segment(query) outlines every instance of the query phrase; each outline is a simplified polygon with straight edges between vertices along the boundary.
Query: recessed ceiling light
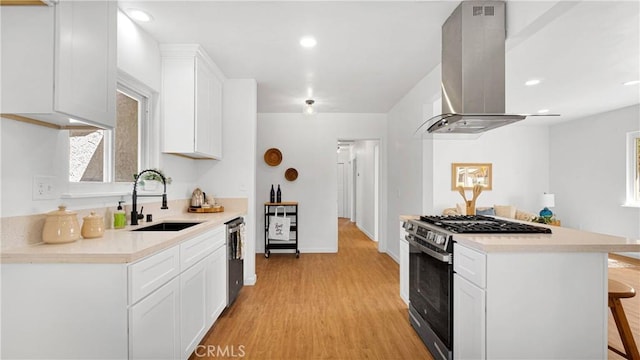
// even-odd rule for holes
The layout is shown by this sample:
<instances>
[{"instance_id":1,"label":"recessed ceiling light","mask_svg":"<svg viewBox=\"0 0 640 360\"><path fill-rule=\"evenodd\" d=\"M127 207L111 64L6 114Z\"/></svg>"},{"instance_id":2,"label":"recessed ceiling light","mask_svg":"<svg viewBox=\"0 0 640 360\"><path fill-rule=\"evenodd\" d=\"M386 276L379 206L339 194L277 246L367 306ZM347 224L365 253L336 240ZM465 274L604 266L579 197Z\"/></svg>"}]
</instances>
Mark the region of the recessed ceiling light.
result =
<instances>
[{"instance_id":1,"label":"recessed ceiling light","mask_svg":"<svg viewBox=\"0 0 640 360\"><path fill-rule=\"evenodd\" d=\"M307 36L300 39L300 45L306 48L311 48L315 46L316 46L317 42L315 38L310 36Z\"/></svg>"},{"instance_id":2,"label":"recessed ceiling light","mask_svg":"<svg viewBox=\"0 0 640 360\"><path fill-rule=\"evenodd\" d=\"M633 81L628 81L624 83L623 84L623 85L628 86L640 84L640 80L631 80Z\"/></svg>"},{"instance_id":3,"label":"recessed ceiling light","mask_svg":"<svg viewBox=\"0 0 640 360\"><path fill-rule=\"evenodd\" d=\"M152 20L153 18L147 13L141 10L135 9L128 9L127 12L128 15L135 20L141 21L144 22L148 22Z\"/></svg>"},{"instance_id":4,"label":"recessed ceiling light","mask_svg":"<svg viewBox=\"0 0 640 360\"><path fill-rule=\"evenodd\" d=\"M549 109L541 109L537 111L540 115L541 114L548 113L549 111Z\"/></svg>"},{"instance_id":5,"label":"recessed ceiling light","mask_svg":"<svg viewBox=\"0 0 640 360\"><path fill-rule=\"evenodd\" d=\"M527 86L532 86L537 85L542 81L538 79L532 79L525 82L526 87Z\"/></svg>"}]
</instances>

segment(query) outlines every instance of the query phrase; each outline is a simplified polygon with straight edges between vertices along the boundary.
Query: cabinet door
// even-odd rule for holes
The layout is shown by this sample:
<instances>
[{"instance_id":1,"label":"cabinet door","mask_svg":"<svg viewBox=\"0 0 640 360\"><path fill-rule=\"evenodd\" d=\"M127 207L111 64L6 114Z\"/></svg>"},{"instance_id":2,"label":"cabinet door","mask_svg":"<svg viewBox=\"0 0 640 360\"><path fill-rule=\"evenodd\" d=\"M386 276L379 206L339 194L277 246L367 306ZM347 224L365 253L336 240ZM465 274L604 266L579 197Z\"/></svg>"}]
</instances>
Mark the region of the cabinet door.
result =
<instances>
[{"instance_id":1,"label":"cabinet door","mask_svg":"<svg viewBox=\"0 0 640 360\"><path fill-rule=\"evenodd\" d=\"M195 146L195 152L218 159L221 158L222 104L222 84L208 64L201 57L196 57L196 109Z\"/></svg>"},{"instance_id":2,"label":"cabinet door","mask_svg":"<svg viewBox=\"0 0 640 360\"><path fill-rule=\"evenodd\" d=\"M111 128L115 125L116 71L117 1L78 1L62 0L51 6L3 7L0 21L2 68L2 112L65 126L69 124L70 117L102 127Z\"/></svg>"},{"instance_id":3,"label":"cabinet door","mask_svg":"<svg viewBox=\"0 0 640 360\"><path fill-rule=\"evenodd\" d=\"M181 358L179 338L180 308L180 285L179 278L175 278L129 309L129 353L131 359L174 359Z\"/></svg>"},{"instance_id":4,"label":"cabinet door","mask_svg":"<svg viewBox=\"0 0 640 360\"><path fill-rule=\"evenodd\" d=\"M211 88L212 94L212 129L211 146L212 156L217 159L222 159L222 133L223 103L222 99L223 95L223 82L214 74L212 78Z\"/></svg>"},{"instance_id":5,"label":"cabinet door","mask_svg":"<svg viewBox=\"0 0 640 360\"><path fill-rule=\"evenodd\" d=\"M195 151L204 155L213 155L213 151L212 140L214 135L213 130L213 115L214 107L213 90L214 84L213 82L214 76L212 71L201 58L196 57L195 65L196 79L196 98L195 102L196 110L196 122L194 138L195 138Z\"/></svg>"},{"instance_id":6,"label":"cabinet door","mask_svg":"<svg viewBox=\"0 0 640 360\"><path fill-rule=\"evenodd\" d=\"M181 354L180 358L187 359L194 350L208 329L206 326L206 319L207 319L205 306L206 302L205 295L206 283L205 268L206 270L204 259L182 273L180 277L181 307L180 315L181 322L180 326L181 332Z\"/></svg>"},{"instance_id":7,"label":"cabinet door","mask_svg":"<svg viewBox=\"0 0 640 360\"><path fill-rule=\"evenodd\" d=\"M48 113L52 111L53 102L54 54L53 37L54 21L54 8L49 6L37 7L3 6L0 12L1 60L1 109L3 113Z\"/></svg>"},{"instance_id":8,"label":"cabinet door","mask_svg":"<svg viewBox=\"0 0 640 360\"><path fill-rule=\"evenodd\" d=\"M55 78L55 91L54 106L56 111L87 120L101 126L112 128L115 124L116 70L117 3L112 1L70 1L61 1L56 5Z\"/></svg>"},{"instance_id":9,"label":"cabinet door","mask_svg":"<svg viewBox=\"0 0 640 360\"><path fill-rule=\"evenodd\" d=\"M454 298L454 322L453 326L454 330L454 348L453 353L455 359L484 359L486 356L485 346L486 332L486 302L485 291L466 280L457 274L454 274L454 286L453 290Z\"/></svg>"},{"instance_id":10,"label":"cabinet door","mask_svg":"<svg viewBox=\"0 0 640 360\"><path fill-rule=\"evenodd\" d=\"M400 296L407 305L409 302L409 245L407 241L401 238L399 247L400 255Z\"/></svg>"},{"instance_id":11,"label":"cabinet door","mask_svg":"<svg viewBox=\"0 0 640 360\"><path fill-rule=\"evenodd\" d=\"M226 246L222 246L205 259L206 265L206 293L207 329L213 324L227 305L227 265Z\"/></svg>"},{"instance_id":12,"label":"cabinet door","mask_svg":"<svg viewBox=\"0 0 640 360\"><path fill-rule=\"evenodd\" d=\"M183 153L188 154L194 152L194 135L195 131L194 122L195 77L193 57L171 56L164 54L162 61L162 102L164 145L163 151L170 153Z\"/></svg>"}]
</instances>

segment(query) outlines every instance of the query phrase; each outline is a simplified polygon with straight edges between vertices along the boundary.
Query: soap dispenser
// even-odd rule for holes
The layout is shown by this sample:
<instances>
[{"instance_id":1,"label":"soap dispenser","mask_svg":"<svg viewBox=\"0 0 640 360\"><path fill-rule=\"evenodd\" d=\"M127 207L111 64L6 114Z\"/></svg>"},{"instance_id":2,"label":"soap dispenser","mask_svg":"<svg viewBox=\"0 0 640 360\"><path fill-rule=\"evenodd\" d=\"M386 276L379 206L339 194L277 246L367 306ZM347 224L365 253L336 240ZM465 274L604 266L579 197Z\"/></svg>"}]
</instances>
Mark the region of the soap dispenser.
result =
<instances>
[{"instance_id":1,"label":"soap dispenser","mask_svg":"<svg viewBox=\"0 0 640 360\"><path fill-rule=\"evenodd\" d=\"M114 214L114 229L121 229L125 227L126 225L126 214L121 205L124 201L118 201L118 205L117 209Z\"/></svg>"}]
</instances>

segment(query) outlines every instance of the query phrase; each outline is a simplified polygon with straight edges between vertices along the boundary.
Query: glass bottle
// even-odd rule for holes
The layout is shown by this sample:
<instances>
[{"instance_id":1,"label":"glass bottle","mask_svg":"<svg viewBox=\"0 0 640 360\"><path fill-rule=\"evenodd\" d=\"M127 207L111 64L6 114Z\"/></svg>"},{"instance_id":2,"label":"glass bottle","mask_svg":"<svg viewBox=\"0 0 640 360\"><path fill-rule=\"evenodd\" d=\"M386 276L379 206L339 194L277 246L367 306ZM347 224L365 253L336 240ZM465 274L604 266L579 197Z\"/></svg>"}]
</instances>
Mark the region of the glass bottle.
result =
<instances>
[{"instance_id":1,"label":"glass bottle","mask_svg":"<svg viewBox=\"0 0 640 360\"><path fill-rule=\"evenodd\" d=\"M275 193L273 184L271 185L270 196L270 202L273 203L275 202Z\"/></svg>"},{"instance_id":2,"label":"glass bottle","mask_svg":"<svg viewBox=\"0 0 640 360\"><path fill-rule=\"evenodd\" d=\"M276 201L277 203L281 203L281 193L280 186L278 183L277 193L277 197Z\"/></svg>"}]
</instances>

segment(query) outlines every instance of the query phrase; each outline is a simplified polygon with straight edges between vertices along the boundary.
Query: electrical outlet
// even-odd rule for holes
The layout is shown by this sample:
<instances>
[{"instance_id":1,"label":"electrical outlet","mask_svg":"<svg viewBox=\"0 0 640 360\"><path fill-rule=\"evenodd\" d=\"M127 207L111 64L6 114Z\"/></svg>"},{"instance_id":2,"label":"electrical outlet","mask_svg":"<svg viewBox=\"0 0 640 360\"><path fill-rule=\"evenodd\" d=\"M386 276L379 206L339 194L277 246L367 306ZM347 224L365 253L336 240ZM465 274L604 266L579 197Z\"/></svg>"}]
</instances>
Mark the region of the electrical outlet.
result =
<instances>
[{"instance_id":1,"label":"electrical outlet","mask_svg":"<svg viewBox=\"0 0 640 360\"><path fill-rule=\"evenodd\" d=\"M33 200L47 200L56 198L55 191L55 182L56 178L53 176L34 176L33 181Z\"/></svg>"}]
</instances>

